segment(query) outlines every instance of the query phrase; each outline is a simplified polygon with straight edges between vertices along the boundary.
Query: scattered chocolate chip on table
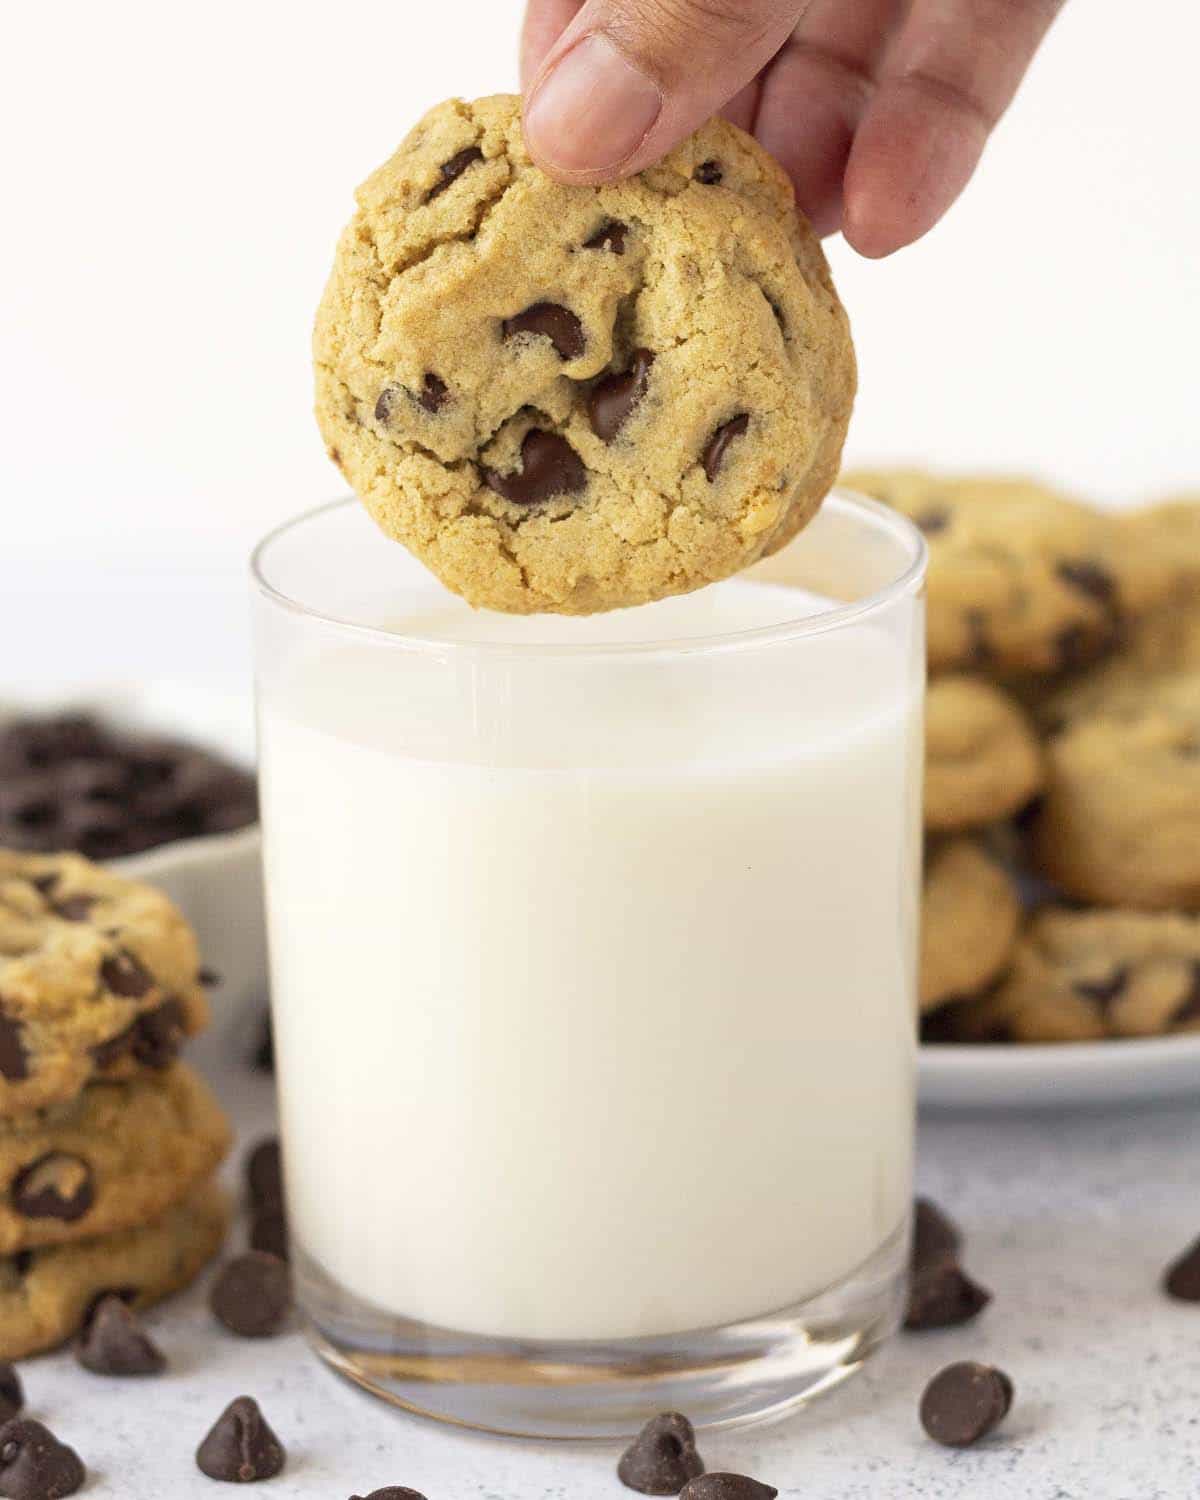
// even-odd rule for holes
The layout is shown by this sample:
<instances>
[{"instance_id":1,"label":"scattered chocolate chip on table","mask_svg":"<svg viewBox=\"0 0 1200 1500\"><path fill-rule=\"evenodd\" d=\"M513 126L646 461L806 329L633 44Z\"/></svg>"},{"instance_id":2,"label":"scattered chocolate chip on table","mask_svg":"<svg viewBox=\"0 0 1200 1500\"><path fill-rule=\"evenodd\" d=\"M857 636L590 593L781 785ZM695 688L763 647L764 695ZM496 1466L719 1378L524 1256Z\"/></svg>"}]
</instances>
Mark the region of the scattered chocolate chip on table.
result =
<instances>
[{"instance_id":1,"label":"scattered chocolate chip on table","mask_svg":"<svg viewBox=\"0 0 1200 1500\"><path fill-rule=\"evenodd\" d=\"M229 1261L218 1274L210 1293L210 1308L223 1327L243 1338L267 1337L281 1332L287 1324L292 1304L290 1273L285 1262L273 1254L256 1250L251 1250Z\"/></svg>"},{"instance_id":2,"label":"scattered chocolate chip on table","mask_svg":"<svg viewBox=\"0 0 1200 1500\"><path fill-rule=\"evenodd\" d=\"M214 1424L197 1449L195 1462L202 1472L214 1480L236 1483L248 1483L269 1479L282 1472L286 1457L283 1447L265 1419L256 1401L247 1395L233 1400Z\"/></svg>"},{"instance_id":3,"label":"scattered chocolate chip on table","mask_svg":"<svg viewBox=\"0 0 1200 1500\"><path fill-rule=\"evenodd\" d=\"M964 1361L950 1365L938 1373L927 1386L920 1403L920 1421L928 1435L943 1446L968 1447L992 1431L1010 1411L1014 1394L1013 1382L1005 1373L993 1367L972 1361Z\"/></svg>"},{"instance_id":4,"label":"scattered chocolate chip on table","mask_svg":"<svg viewBox=\"0 0 1200 1500\"><path fill-rule=\"evenodd\" d=\"M76 1357L80 1365L93 1373L110 1376L140 1376L161 1374L166 1368L166 1358L142 1327L136 1314L121 1296L110 1294L101 1298L92 1312L76 1345Z\"/></svg>"},{"instance_id":5,"label":"scattered chocolate chip on table","mask_svg":"<svg viewBox=\"0 0 1200 1500\"><path fill-rule=\"evenodd\" d=\"M619 1459L618 1476L626 1487L644 1494L656 1496L677 1495L689 1481L703 1475L705 1466L696 1448L695 1433L690 1421L679 1413L667 1412L650 1419Z\"/></svg>"},{"instance_id":6,"label":"scattered chocolate chip on table","mask_svg":"<svg viewBox=\"0 0 1200 1500\"><path fill-rule=\"evenodd\" d=\"M7 1500L59 1500L80 1490L86 1478L85 1466L73 1449L62 1443L40 1421L17 1417L0 1427L0 1495Z\"/></svg>"}]
</instances>

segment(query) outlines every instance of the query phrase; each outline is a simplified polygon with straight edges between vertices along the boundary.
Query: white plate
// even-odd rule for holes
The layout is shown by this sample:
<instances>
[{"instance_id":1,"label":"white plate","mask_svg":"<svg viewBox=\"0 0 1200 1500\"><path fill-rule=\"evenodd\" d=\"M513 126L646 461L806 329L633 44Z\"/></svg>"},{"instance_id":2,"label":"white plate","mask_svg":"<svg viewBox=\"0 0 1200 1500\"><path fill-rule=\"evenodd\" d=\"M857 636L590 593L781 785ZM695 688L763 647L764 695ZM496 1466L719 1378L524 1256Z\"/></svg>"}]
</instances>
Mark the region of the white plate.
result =
<instances>
[{"instance_id":1,"label":"white plate","mask_svg":"<svg viewBox=\"0 0 1200 1500\"><path fill-rule=\"evenodd\" d=\"M1094 1106L1184 1098L1200 1099L1200 1035L1178 1037L1047 1045L927 1045L920 1048L919 1085L921 1105L933 1109L1016 1109Z\"/></svg>"},{"instance_id":2,"label":"white plate","mask_svg":"<svg viewBox=\"0 0 1200 1500\"><path fill-rule=\"evenodd\" d=\"M246 1050L266 1003L268 986L259 829L255 825L233 832L174 842L112 863L112 869L161 888L182 910L196 931L204 966L220 978L209 994L213 1017L211 1044L221 1051ZM25 713L81 709L119 727L177 737L252 766L254 759L253 711L249 696L174 684L154 683L78 690L61 684L0 705L0 719Z\"/></svg>"}]
</instances>

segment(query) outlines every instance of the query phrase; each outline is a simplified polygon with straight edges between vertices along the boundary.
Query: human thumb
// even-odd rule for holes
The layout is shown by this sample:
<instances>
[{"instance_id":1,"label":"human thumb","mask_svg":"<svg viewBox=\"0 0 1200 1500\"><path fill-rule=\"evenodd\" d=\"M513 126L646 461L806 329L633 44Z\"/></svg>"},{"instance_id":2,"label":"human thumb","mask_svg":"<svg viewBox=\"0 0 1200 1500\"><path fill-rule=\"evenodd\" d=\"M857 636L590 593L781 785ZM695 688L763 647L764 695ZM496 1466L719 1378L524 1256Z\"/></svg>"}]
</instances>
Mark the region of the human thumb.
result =
<instances>
[{"instance_id":1,"label":"human thumb","mask_svg":"<svg viewBox=\"0 0 1200 1500\"><path fill-rule=\"evenodd\" d=\"M535 161L553 176L574 183L599 183L633 174L663 157L747 84L786 41L807 0L588 0L545 58L527 93L524 124L527 145Z\"/></svg>"}]
</instances>

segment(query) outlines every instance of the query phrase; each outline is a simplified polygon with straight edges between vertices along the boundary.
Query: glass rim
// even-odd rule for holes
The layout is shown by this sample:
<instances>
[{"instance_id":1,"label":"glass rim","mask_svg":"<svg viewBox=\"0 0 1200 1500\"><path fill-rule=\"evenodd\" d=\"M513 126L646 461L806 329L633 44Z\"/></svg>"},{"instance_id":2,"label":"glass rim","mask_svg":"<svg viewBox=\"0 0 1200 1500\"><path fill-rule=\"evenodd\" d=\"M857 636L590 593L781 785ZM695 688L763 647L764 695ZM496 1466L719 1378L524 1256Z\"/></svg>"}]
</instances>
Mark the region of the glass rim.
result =
<instances>
[{"instance_id":1,"label":"glass rim","mask_svg":"<svg viewBox=\"0 0 1200 1500\"><path fill-rule=\"evenodd\" d=\"M253 548L249 562L252 581L262 598L285 611L358 638L393 649L442 656L497 658L613 658L670 656L735 651L774 645L829 633L863 621L920 590L924 583L928 560L928 546L919 528L903 514L849 487L834 486L822 504L821 511L828 508L867 523L891 535L908 554L907 566L880 588L855 601L768 625L704 635L614 643L581 643L466 641L445 637L391 631L325 612L287 593L267 578L268 551L284 536L329 513L362 504L353 494L318 504L270 529Z\"/></svg>"}]
</instances>

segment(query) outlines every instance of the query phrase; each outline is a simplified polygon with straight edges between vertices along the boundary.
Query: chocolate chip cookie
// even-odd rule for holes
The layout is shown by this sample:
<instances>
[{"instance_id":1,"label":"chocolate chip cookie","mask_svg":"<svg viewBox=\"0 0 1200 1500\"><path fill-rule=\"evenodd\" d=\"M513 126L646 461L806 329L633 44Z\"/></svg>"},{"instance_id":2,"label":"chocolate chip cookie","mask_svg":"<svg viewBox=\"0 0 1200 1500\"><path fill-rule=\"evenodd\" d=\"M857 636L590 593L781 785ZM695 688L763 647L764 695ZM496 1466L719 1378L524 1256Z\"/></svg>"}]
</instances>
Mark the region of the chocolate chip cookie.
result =
<instances>
[{"instance_id":1,"label":"chocolate chip cookie","mask_svg":"<svg viewBox=\"0 0 1200 1500\"><path fill-rule=\"evenodd\" d=\"M72 1101L0 1121L0 1254L12 1254L27 1248L110 1234L150 1220L184 1197L196 1182L212 1173L228 1149L231 1133L221 1109L199 1076L178 1062L165 1071L118 1082L94 1082Z\"/></svg>"},{"instance_id":2,"label":"chocolate chip cookie","mask_svg":"<svg viewBox=\"0 0 1200 1500\"><path fill-rule=\"evenodd\" d=\"M1026 479L942 477L915 470L847 472L843 483L899 509L919 526L929 543L928 606L929 665L936 670L972 669L1004 674L1057 671L1082 665L1111 648L1123 623L1164 598L1172 585L1172 574L1159 548L1135 538L1112 517Z\"/></svg>"},{"instance_id":3,"label":"chocolate chip cookie","mask_svg":"<svg viewBox=\"0 0 1200 1500\"><path fill-rule=\"evenodd\" d=\"M189 1284L219 1249L228 1227L228 1210L224 1196L213 1182L206 1182L151 1223L101 1238L31 1250L0 1258L0 1359L19 1359L55 1347L72 1337L85 1323L91 1309L102 1296L115 1291L136 1306L150 1305Z\"/></svg>"},{"instance_id":4,"label":"chocolate chip cookie","mask_svg":"<svg viewBox=\"0 0 1200 1500\"><path fill-rule=\"evenodd\" d=\"M1126 519L1130 532L1141 542L1148 541L1162 549L1173 572L1180 592L1194 594L1200 591L1200 491L1175 496L1129 513Z\"/></svg>"},{"instance_id":5,"label":"chocolate chip cookie","mask_svg":"<svg viewBox=\"0 0 1200 1500\"><path fill-rule=\"evenodd\" d=\"M1007 873L979 842L968 838L958 838L930 845L927 853L922 898L922 922L919 977L919 1000L922 1013L931 1012L953 1000L978 993L1001 975L1012 957L1021 917L1020 901Z\"/></svg>"},{"instance_id":6,"label":"chocolate chip cookie","mask_svg":"<svg viewBox=\"0 0 1200 1500\"><path fill-rule=\"evenodd\" d=\"M934 679L928 690L926 715L924 819L927 831L958 832L1007 818L1026 806L1042 784L1043 758L1038 738L1022 706L997 686L969 676L955 675Z\"/></svg>"},{"instance_id":7,"label":"chocolate chip cookie","mask_svg":"<svg viewBox=\"0 0 1200 1500\"><path fill-rule=\"evenodd\" d=\"M1052 735L1081 720L1106 716L1118 716L1144 705L1155 693L1153 683L1183 674L1200 673L1200 594L1179 594L1135 622L1125 631L1114 653L1088 669L1046 685L1044 690L1036 694L1031 706L1040 724Z\"/></svg>"},{"instance_id":8,"label":"chocolate chip cookie","mask_svg":"<svg viewBox=\"0 0 1200 1500\"><path fill-rule=\"evenodd\" d=\"M1067 893L1085 901L1153 909L1200 907L1200 672L1148 676L1094 705L1092 716L1079 719L1049 741L1046 789L1032 835L1042 870Z\"/></svg>"},{"instance_id":9,"label":"chocolate chip cookie","mask_svg":"<svg viewBox=\"0 0 1200 1500\"><path fill-rule=\"evenodd\" d=\"M98 868L77 855L38 856L0 850L0 1118L72 1098L92 1077L120 1078L167 1067L184 1039L201 1031L209 1011L198 979L199 961L194 934L178 910L158 890Z\"/></svg>"},{"instance_id":10,"label":"chocolate chip cookie","mask_svg":"<svg viewBox=\"0 0 1200 1500\"><path fill-rule=\"evenodd\" d=\"M525 152L517 97L503 96L435 107L358 193L358 211L342 237L315 326L316 413L328 450L379 525L474 605L512 612L591 613L683 593L733 573L786 543L809 520L835 476L855 389L855 366L848 328L817 239L796 210L785 174L751 138L723 120L707 124L660 165L624 182L598 188L564 187L539 172Z\"/></svg>"},{"instance_id":11,"label":"chocolate chip cookie","mask_svg":"<svg viewBox=\"0 0 1200 1500\"><path fill-rule=\"evenodd\" d=\"M993 994L956 1005L943 1014L952 1036L964 1041L1061 1042L1200 1032L1200 917L1173 913L1147 913L1111 910L1088 912L1051 908L1035 916L1015 953L1011 974Z\"/></svg>"}]
</instances>

